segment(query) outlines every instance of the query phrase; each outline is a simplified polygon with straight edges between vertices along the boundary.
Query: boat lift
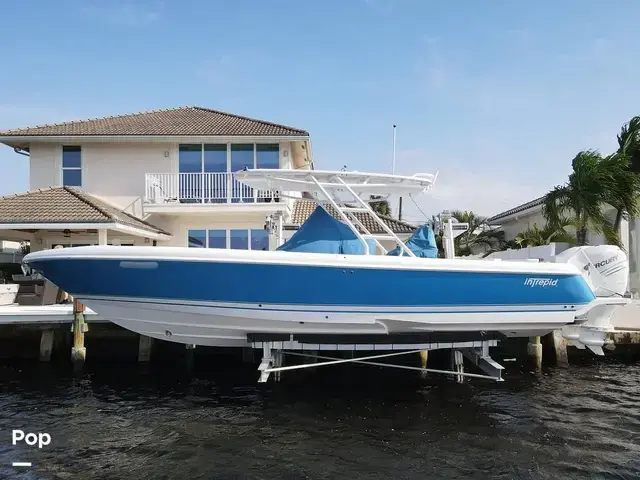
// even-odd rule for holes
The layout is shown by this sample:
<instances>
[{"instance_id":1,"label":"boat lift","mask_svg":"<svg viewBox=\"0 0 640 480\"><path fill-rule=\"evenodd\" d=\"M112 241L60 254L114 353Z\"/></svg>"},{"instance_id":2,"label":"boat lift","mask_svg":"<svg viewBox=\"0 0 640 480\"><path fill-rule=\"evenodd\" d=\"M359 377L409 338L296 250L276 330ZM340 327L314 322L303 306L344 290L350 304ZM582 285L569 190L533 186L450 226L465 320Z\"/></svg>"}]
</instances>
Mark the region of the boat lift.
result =
<instances>
[{"instance_id":1,"label":"boat lift","mask_svg":"<svg viewBox=\"0 0 640 480\"><path fill-rule=\"evenodd\" d=\"M484 332L478 332L479 338L466 339L467 334L477 335L475 331L422 334L422 341L406 342L398 336L392 340L392 335L376 335L376 340L364 341L360 334L346 340L341 336L323 335L315 340L313 335L298 336L288 335L273 338L269 335L249 335L248 340L254 349L262 349L263 355L258 369L260 373L259 382L264 384L274 372L276 381L280 380L281 372L349 363L395 368L448 375L461 382L467 377L503 381L502 374L504 368L490 357L488 348L497 346L499 339ZM395 194L412 197L429 191L439 175L422 173L409 176L342 171L246 169L234 173L238 181L258 190L277 191L280 197L299 199L301 196L289 196L286 192L306 192L324 209L327 203L334 208L342 220L363 244L365 255L376 254L371 252L367 240L373 240L383 255L388 252L380 240L394 241L402 255L416 256L405 244L371 208L370 203L384 200ZM452 370L442 370L378 362L376 360L423 352L438 349L451 349ZM438 228L442 230L446 258L455 258L454 239L468 230L468 223L456 222L449 213L443 211ZM318 355L317 351L351 351L382 352L361 357L341 358ZM374 234L358 218L356 213L367 213L385 234ZM284 355L308 358L313 362L297 365L284 366ZM464 372L464 358L481 370L484 374ZM280 233L282 220L278 219Z\"/></svg>"},{"instance_id":2,"label":"boat lift","mask_svg":"<svg viewBox=\"0 0 640 480\"><path fill-rule=\"evenodd\" d=\"M498 339L467 341L434 342L415 344L403 343L399 344L357 343L346 344L332 343L306 343L294 340L292 335L289 341L252 341L252 348L262 349L263 355L258 369L260 373L259 383L266 383L271 373L275 373L275 382L281 379L281 372L350 363L417 371L424 373L435 373L453 376L461 384L465 377L480 378L501 382L503 367L489 356L489 348L497 346ZM378 362L376 360L438 349L449 349L453 352L451 358L452 370L445 370ZM319 351L347 351L386 352L351 358L337 358L318 354ZM312 362L295 365L284 366L284 355L308 358ZM485 373L483 374L464 372L464 357Z\"/></svg>"}]
</instances>

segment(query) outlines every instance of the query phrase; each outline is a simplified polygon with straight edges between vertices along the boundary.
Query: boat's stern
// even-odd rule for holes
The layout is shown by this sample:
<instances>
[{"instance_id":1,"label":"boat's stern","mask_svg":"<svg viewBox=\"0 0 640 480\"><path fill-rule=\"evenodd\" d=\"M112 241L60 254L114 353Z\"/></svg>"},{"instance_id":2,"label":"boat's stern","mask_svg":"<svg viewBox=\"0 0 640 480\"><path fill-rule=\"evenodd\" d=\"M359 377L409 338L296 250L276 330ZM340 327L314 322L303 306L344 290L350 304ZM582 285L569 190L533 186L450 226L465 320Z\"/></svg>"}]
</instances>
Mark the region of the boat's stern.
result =
<instances>
[{"instance_id":1,"label":"boat's stern","mask_svg":"<svg viewBox=\"0 0 640 480\"><path fill-rule=\"evenodd\" d=\"M573 324L567 325L562 330L563 336L572 345L582 349L588 348L598 355L604 355L603 348L607 341L608 334L614 330L611 319L617 309L629 303L631 299L625 296L627 289L629 270L629 263L626 253L619 247L612 245L574 247L563 252L555 257L556 263L569 263L576 266L597 298L579 311Z\"/></svg>"}]
</instances>

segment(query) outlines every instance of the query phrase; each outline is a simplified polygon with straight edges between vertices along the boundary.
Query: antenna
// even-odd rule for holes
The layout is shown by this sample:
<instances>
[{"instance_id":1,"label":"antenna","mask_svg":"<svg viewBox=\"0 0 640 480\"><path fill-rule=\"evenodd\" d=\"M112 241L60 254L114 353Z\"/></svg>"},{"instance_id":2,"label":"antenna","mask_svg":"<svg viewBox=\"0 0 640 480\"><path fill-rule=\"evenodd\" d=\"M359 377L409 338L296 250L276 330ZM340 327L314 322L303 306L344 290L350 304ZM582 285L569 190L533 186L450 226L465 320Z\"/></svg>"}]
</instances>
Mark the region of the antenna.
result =
<instances>
[{"instance_id":1,"label":"antenna","mask_svg":"<svg viewBox=\"0 0 640 480\"><path fill-rule=\"evenodd\" d=\"M393 128L393 143L392 164L392 175L396 174L395 173L396 153L396 126L394 123Z\"/></svg>"},{"instance_id":2,"label":"antenna","mask_svg":"<svg viewBox=\"0 0 640 480\"><path fill-rule=\"evenodd\" d=\"M392 175L395 175L396 153L396 124L393 124L393 142L392 165ZM399 197L399 202L398 219L402 221L402 196Z\"/></svg>"}]
</instances>

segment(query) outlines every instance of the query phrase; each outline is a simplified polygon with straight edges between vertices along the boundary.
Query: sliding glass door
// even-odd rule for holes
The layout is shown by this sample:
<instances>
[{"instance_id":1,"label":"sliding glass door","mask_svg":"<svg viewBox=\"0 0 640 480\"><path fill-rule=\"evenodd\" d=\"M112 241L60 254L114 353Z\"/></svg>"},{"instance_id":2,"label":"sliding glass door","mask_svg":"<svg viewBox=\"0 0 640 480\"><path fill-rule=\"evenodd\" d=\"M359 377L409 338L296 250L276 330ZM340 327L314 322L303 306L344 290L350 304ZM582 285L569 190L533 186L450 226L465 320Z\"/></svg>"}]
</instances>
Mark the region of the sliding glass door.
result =
<instances>
[{"instance_id":1,"label":"sliding glass door","mask_svg":"<svg viewBox=\"0 0 640 480\"><path fill-rule=\"evenodd\" d=\"M179 198L182 203L228 203L266 201L265 195L256 194L253 190L232 178L232 173L247 168L271 168L276 169L280 167L280 157L279 144L261 144L248 143L244 144L180 144L179 149L178 169L179 175Z\"/></svg>"},{"instance_id":2,"label":"sliding glass door","mask_svg":"<svg viewBox=\"0 0 640 480\"><path fill-rule=\"evenodd\" d=\"M227 194L227 144L184 144L179 146L179 170L180 200L184 203L219 203L226 202Z\"/></svg>"},{"instance_id":3,"label":"sliding glass door","mask_svg":"<svg viewBox=\"0 0 640 480\"><path fill-rule=\"evenodd\" d=\"M204 144L203 149L204 199L205 203L226 203L227 199L228 183L227 164L227 144Z\"/></svg>"}]
</instances>

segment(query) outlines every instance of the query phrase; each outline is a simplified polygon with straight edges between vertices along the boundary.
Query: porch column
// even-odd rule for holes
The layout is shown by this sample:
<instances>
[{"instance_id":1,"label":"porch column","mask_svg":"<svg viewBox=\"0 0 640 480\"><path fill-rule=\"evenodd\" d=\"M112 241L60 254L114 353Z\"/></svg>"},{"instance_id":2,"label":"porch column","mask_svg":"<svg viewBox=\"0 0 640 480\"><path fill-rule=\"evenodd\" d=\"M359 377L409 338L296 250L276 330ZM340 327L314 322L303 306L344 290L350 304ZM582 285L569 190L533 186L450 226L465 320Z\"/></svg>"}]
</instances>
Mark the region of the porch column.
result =
<instances>
[{"instance_id":1,"label":"porch column","mask_svg":"<svg viewBox=\"0 0 640 480\"><path fill-rule=\"evenodd\" d=\"M283 214L284 213L280 212L277 216L277 247L281 246L284 243L283 238Z\"/></svg>"},{"instance_id":2,"label":"porch column","mask_svg":"<svg viewBox=\"0 0 640 480\"><path fill-rule=\"evenodd\" d=\"M99 245L107 245L107 230L105 229L100 229L98 232L98 241Z\"/></svg>"},{"instance_id":3,"label":"porch column","mask_svg":"<svg viewBox=\"0 0 640 480\"><path fill-rule=\"evenodd\" d=\"M630 230L631 226L629 220L623 218L620 225L619 232L620 239L624 250L627 254L627 260L631 266L631 254L633 253L631 249L631 234ZM629 293L631 286L631 273L630 271L627 280L626 292ZM633 262L637 261L635 258Z\"/></svg>"},{"instance_id":4,"label":"porch column","mask_svg":"<svg viewBox=\"0 0 640 480\"><path fill-rule=\"evenodd\" d=\"M630 218L628 227L629 233L628 258L630 271L629 280L629 290L635 298L640 290L640 270L638 267L640 260L640 219Z\"/></svg>"}]
</instances>

